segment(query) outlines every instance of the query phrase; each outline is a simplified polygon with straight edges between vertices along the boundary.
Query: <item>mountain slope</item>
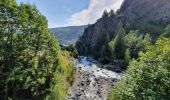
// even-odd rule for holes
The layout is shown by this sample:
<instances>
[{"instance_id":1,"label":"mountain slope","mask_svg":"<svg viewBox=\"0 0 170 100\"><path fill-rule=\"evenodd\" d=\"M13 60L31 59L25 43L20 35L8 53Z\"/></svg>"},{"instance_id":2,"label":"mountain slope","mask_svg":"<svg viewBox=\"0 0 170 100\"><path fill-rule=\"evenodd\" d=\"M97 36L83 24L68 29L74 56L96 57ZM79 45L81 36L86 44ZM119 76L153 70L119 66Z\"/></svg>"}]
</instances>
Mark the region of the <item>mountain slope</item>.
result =
<instances>
[{"instance_id":1,"label":"mountain slope","mask_svg":"<svg viewBox=\"0 0 170 100\"><path fill-rule=\"evenodd\" d=\"M56 35L59 40L60 44L65 44L66 45L70 44L74 44L83 33L84 29L88 26L86 25L82 25L84 26L73 26L65 27L51 28L51 31Z\"/></svg>"},{"instance_id":2,"label":"mountain slope","mask_svg":"<svg viewBox=\"0 0 170 100\"><path fill-rule=\"evenodd\" d=\"M77 42L76 45L76 47L80 55L89 55L93 56L97 58L101 57L102 48L105 48L105 46L104 46L108 40L108 36L111 40L115 34L116 28L118 24L120 21L123 22L125 28L130 29L136 29L140 30L140 33L146 33L148 32L152 34L150 35L157 37L159 32L160 34L165 25L170 22L170 1L168 0L125 0L123 4L114 17L109 15L101 18L94 24L89 26L84 32L82 36Z\"/></svg>"}]
</instances>

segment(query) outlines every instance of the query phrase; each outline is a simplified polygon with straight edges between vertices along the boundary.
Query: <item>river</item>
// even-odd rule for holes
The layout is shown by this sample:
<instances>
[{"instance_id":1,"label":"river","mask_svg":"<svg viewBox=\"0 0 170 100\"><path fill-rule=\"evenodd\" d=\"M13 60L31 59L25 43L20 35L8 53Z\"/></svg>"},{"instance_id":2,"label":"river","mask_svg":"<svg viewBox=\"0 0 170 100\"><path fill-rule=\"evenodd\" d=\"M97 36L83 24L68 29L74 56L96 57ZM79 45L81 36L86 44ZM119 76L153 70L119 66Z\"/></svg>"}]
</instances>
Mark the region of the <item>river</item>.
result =
<instances>
[{"instance_id":1,"label":"river","mask_svg":"<svg viewBox=\"0 0 170 100\"><path fill-rule=\"evenodd\" d=\"M99 63L93 59L89 57L80 56L76 62L75 66L76 70L76 77L75 82L74 82L72 87L70 88L69 93L66 99L67 100L106 100L108 93L112 86L121 78L122 74L123 73L119 73L107 70L99 67L100 63Z\"/></svg>"}]
</instances>

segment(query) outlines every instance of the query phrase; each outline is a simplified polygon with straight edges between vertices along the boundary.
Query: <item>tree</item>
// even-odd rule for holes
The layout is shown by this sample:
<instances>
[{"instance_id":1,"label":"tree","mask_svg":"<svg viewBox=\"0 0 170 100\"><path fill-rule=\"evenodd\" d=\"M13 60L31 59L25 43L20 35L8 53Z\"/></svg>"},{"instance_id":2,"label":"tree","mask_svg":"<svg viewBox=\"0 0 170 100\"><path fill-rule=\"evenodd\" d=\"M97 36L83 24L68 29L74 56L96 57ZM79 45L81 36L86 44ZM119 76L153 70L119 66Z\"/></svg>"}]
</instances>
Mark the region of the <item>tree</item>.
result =
<instances>
[{"instance_id":1,"label":"tree","mask_svg":"<svg viewBox=\"0 0 170 100\"><path fill-rule=\"evenodd\" d=\"M131 59L130 52L129 48L127 48L125 52L125 60L128 65Z\"/></svg>"},{"instance_id":2,"label":"tree","mask_svg":"<svg viewBox=\"0 0 170 100\"><path fill-rule=\"evenodd\" d=\"M123 99L130 100L150 100L148 99L155 100L169 100L170 98L170 90L169 92L170 87L169 82L170 84L170 77L169 79L170 71L170 57L169 59L170 51L170 39L168 38L161 38L163 39L158 39L155 45L151 45L147 46L147 50L145 53L141 53L140 56L140 61L136 61L136 60L131 62L129 67L127 71L126 72L125 77L117 84L113 90L112 94L110 94L110 99L115 100L125 100Z\"/></svg>"},{"instance_id":3,"label":"tree","mask_svg":"<svg viewBox=\"0 0 170 100\"><path fill-rule=\"evenodd\" d=\"M109 47L108 42L110 41L110 37L108 33L105 33L107 34L102 37L105 38L104 41L105 39L104 44L102 48L101 55L102 59L100 61L104 63L109 63L110 62L112 57L111 58L112 54L111 56L111 51Z\"/></svg>"},{"instance_id":4,"label":"tree","mask_svg":"<svg viewBox=\"0 0 170 100\"><path fill-rule=\"evenodd\" d=\"M141 51L145 51L145 47L149 44L151 44L151 39L149 34L144 35L146 36L138 35L140 36L137 35L138 31L131 31L127 34L126 35L124 39L124 43L127 49L128 47L130 51L131 56L130 54L131 58L133 58L137 59L138 57L138 52Z\"/></svg>"},{"instance_id":5,"label":"tree","mask_svg":"<svg viewBox=\"0 0 170 100\"><path fill-rule=\"evenodd\" d=\"M20 5L17 5L15 0L3 0L4 2L0 2L0 22L1 20L0 28L0 75L1 73L0 80L0 99L4 100L9 97L13 99L17 99L32 98L37 96L44 95L51 92L50 87L53 84L58 84L54 78L55 75L63 75L67 70L62 63L61 59L61 55L60 51L59 44L56 38L50 31L48 27L46 18L38 11L35 5L25 4L21 3Z\"/></svg>"},{"instance_id":6,"label":"tree","mask_svg":"<svg viewBox=\"0 0 170 100\"><path fill-rule=\"evenodd\" d=\"M115 60L116 59L124 59L125 53L125 48L124 41L125 31L123 27L123 24L120 22L117 28L117 30L115 34L115 38L110 42L109 43L110 48L112 52L112 54Z\"/></svg>"},{"instance_id":7,"label":"tree","mask_svg":"<svg viewBox=\"0 0 170 100\"><path fill-rule=\"evenodd\" d=\"M170 25L166 25L168 26L164 29L164 33L161 35L164 37L168 37L169 39L170 35Z\"/></svg>"},{"instance_id":8,"label":"tree","mask_svg":"<svg viewBox=\"0 0 170 100\"><path fill-rule=\"evenodd\" d=\"M114 10L112 8L109 13L109 16L113 17L116 16Z\"/></svg>"},{"instance_id":9,"label":"tree","mask_svg":"<svg viewBox=\"0 0 170 100\"><path fill-rule=\"evenodd\" d=\"M103 18L107 18L108 17L108 13L107 10L104 10L102 17Z\"/></svg>"}]
</instances>

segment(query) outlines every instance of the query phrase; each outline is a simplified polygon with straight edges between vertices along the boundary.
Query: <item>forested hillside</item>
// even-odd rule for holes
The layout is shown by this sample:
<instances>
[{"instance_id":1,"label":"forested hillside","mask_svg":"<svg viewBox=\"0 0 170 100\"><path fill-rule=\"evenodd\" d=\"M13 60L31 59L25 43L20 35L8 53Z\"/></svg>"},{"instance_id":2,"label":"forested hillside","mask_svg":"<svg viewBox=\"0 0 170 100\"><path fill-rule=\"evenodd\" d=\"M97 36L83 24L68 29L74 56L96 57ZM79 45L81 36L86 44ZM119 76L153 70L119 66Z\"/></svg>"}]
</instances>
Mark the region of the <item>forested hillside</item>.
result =
<instances>
[{"instance_id":1,"label":"forested hillside","mask_svg":"<svg viewBox=\"0 0 170 100\"><path fill-rule=\"evenodd\" d=\"M73 71L72 66L62 57L60 49L59 44L56 38L50 31L48 28L46 19L37 9L35 5L25 4L22 3L18 5L15 0L0 0L0 59L0 100L12 100L37 99L35 98L44 99L48 99L52 98L55 92L55 100L63 100L71 83L73 78Z\"/></svg>"},{"instance_id":2,"label":"forested hillside","mask_svg":"<svg viewBox=\"0 0 170 100\"><path fill-rule=\"evenodd\" d=\"M84 26L71 26L65 27L51 28L50 30L56 35L58 39L60 44L65 45L75 44L77 40L78 40L80 36L82 36L83 33L85 28L88 26L86 25L82 25Z\"/></svg>"}]
</instances>

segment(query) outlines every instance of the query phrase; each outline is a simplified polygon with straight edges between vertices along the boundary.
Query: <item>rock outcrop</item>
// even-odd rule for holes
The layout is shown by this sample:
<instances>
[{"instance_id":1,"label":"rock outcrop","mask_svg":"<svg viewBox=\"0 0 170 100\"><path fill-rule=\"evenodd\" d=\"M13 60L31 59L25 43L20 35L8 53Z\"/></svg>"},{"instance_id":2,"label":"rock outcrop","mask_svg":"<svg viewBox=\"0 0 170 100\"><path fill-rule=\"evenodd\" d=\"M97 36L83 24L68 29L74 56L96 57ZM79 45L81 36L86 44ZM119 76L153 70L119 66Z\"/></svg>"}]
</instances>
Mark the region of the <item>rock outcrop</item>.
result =
<instances>
[{"instance_id":1,"label":"rock outcrop","mask_svg":"<svg viewBox=\"0 0 170 100\"><path fill-rule=\"evenodd\" d=\"M136 29L146 31L151 30L152 26L151 25L155 26L156 32L158 29L158 31L162 29L159 29L160 24L161 25L165 25L170 22L170 0L125 0L123 4L116 14L115 16L102 17L102 18L98 20L95 24L91 25L87 28L86 28L82 37L77 41L76 46L77 49L79 54L82 55L89 55L93 56L97 58L101 56L102 48L104 48L104 46L108 38L113 38L116 30L116 28L121 19L125 26L134 27L131 29ZM148 29L144 28L147 27ZM149 26L150 24L151 28Z\"/></svg>"}]
</instances>

